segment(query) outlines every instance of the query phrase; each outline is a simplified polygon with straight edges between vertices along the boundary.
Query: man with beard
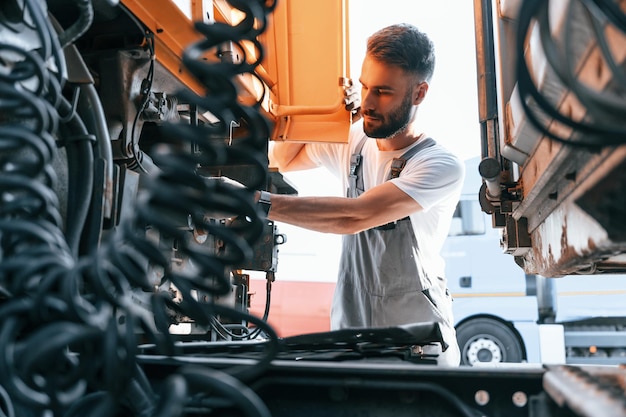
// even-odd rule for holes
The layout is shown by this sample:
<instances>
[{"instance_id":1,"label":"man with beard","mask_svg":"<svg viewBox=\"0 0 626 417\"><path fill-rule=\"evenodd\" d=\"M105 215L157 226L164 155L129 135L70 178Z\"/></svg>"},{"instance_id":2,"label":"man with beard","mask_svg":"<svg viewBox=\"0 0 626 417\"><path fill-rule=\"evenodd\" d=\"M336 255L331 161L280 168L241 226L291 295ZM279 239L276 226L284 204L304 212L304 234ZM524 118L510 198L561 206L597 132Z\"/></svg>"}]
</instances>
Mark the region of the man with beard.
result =
<instances>
[{"instance_id":1,"label":"man with beard","mask_svg":"<svg viewBox=\"0 0 626 417\"><path fill-rule=\"evenodd\" d=\"M439 322L448 347L443 353L440 346L425 346L425 352L439 355L438 364L458 365L460 358L453 325L451 301L444 275L444 263L439 253L447 234L452 216L460 195L464 173L464 165L457 157L420 131L417 121L417 109L426 96L435 65L434 47L428 36L410 24L400 24L387 27L373 34L368 40L360 78L362 119L352 125L347 144L323 143L275 143L270 153L270 164L283 172L325 166L342 180L347 192L345 197L303 197L264 193L260 198L271 202L270 219L325 233L343 234L343 244L337 283L331 311L331 329L374 327L387 327L420 322ZM346 108L358 105L358 98ZM355 96L347 94L350 102Z\"/></svg>"}]
</instances>

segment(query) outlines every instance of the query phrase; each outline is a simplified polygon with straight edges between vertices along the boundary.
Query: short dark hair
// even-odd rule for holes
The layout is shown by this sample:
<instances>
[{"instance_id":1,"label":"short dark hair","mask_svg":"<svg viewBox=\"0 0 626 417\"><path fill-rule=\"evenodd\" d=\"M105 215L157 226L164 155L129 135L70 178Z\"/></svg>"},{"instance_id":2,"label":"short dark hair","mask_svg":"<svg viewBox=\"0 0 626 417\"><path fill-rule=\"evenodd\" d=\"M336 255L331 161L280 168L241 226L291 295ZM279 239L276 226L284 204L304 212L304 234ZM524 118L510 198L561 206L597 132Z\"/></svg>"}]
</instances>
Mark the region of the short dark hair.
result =
<instances>
[{"instance_id":1,"label":"short dark hair","mask_svg":"<svg viewBox=\"0 0 626 417\"><path fill-rule=\"evenodd\" d=\"M413 25L405 23L400 23L386 27L376 32L369 37L367 43L367 55L382 63L398 66L409 73L414 74L423 80L430 81L434 72L435 60L434 45L428 36Z\"/></svg>"}]
</instances>

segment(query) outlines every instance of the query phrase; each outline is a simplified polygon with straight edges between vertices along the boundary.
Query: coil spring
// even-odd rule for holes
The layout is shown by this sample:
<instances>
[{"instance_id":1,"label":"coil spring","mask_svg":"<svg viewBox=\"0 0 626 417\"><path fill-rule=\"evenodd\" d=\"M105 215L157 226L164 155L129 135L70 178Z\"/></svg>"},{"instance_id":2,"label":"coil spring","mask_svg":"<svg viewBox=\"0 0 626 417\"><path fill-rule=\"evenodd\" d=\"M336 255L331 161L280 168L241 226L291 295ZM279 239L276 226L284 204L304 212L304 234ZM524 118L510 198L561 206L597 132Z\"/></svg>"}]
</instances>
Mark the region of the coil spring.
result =
<instances>
[{"instance_id":1,"label":"coil spring","mask_svg":"<svg viewBox=\"0 0 626 417\"><path fill-rule=\"evenodd\" d=\"M250 191L261 184L251 184L244 190L219 182L210 182L196 174L197 165L226 164L233 159L249 161L264 170L261 154L270 129L256 108L239 106L231 78L236 74L253 70L260 60L254 63L208 65L199 61L198 51L211 49L226 39L252 42L265 27L266 15L274 9L275 3L234 1L230 3L248 16L235 29L224 25L196 25L208 39L190 48L183 61L206 86L210 96L201 97L185 92L180 95L225 121L237 118L247 122L249 136L226 148L200 138L223 133L222 128L174 125L166 127L171 149L155 158L162 172L149 179L145 194L141 195L136 213L95 255L78 257L75 243L68 242L54 189L56 178L51 166L57 152L55 139L68 131L58 127L69 121L84 127L61 94L65 64L58 38L36 0L25 0L23 4L37 31L41 47L36 53L6 43L0 44L0 55L20 56L0 71L0 168L0 352L0 416L43 416L112 415L124 409L141 416L182 416L183 404L188 404L192 395L206 408L211 402L201 395L208 388L229 398L250 415L269 415L263 404L241 381L253 377L264 369L277 349L276 333L259 318L219 306L193 300L191 289L199 289L219 295L231 289L227 269L249 256L250 244L260 235L261 223ZM155 341L160 351L170 354L178 352L168 333L168 309L173 309L204 324L215 314L232 314L263 328L270 337L265 357L253 368L223 370L183 368L166 380L157 396L137 363L137 328L141 328ZM144 260L163 266L167 278L185 295L178 305L159 292L153 295L151 316L134 304L133 293L139 289L153 291L145 277ZM172 210L191 215L193 222L226 242L234 251L212 255L187 240L176 226L163 220ZM183 252L200 268L194 276L174 272L161 248L146 239L144 229L147 224L181 239ZM206 221L202 213L216 208L246 217L246 226L238 229ZM182 142L198 144L203 152L191 155L173 151ZM45 63L53 60L56 71L50 71Z\"/></svg>"}]
</instances>

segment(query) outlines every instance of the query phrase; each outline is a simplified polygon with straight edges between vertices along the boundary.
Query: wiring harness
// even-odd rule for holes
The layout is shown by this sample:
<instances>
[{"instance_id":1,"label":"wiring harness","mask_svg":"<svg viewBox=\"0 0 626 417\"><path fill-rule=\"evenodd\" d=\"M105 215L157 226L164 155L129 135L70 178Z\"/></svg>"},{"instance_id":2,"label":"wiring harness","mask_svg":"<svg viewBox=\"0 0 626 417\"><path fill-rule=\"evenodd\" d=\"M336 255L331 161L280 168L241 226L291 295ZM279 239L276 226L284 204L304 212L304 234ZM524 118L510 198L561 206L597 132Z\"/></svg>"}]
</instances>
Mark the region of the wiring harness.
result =
<instances>
[{"instance_id":1,"label":"wiring harness","mask_svg":"<svg viewBox=\"0 0 626 417\"><path fill-rule=\"evenodd\" d=\"M93 86L79 88L66 82L67 64L62 51L84 32L94 16L90 0L79 0L80 17L71 28L60 33L48 17L44 1L28 0L13 3L23 21L4 25L0 39L0 353L0 416L139 416L172 417L237 406L247 416L269 416L266 406L245 383L263 371L277 351L278 339L272 328L259 318L212 301L232 290L231 271L251 256L251 248L264 229L263 215L257 208L252 191L264 185L269 125L256 106L239 105L233 78L242 73L253 73L263 54L256 37L264 31L274 2L233 0L229 3L245 16L237 25L196 23L196 28L206 38L186 50L183 62L206 88L204 97L185 90L179 93L180 99L212 113L221 122L211 125L172 123L163 125L163 139L152 157L159 170L144 173L145 180L132 215L125 218L117 228L102 240L100 226L102 207L110 203L105 183L111 174L95 175L98 160L111 164L109 139L101 122L87 122L80 116L79 96L98 106ZM216 370L204 366L184 367L169 376L155 392L138 363L141 342L151 343L159 354L171 356L181 352L169 330L173 315L182 315L200 324L210 325L219 314L249 321L264 331L264 355L255 366ZM243 161L256 168L258 182L242 187L200 176L197 168ZM203 57L227 41L235 43L244 54L246 44L256 47L258 60L207 62ZM169 249L150 237L154 231L172 238L193 268L174 268ZM60 184L53 166L63 153L68 161L68 205L64 208L55 191ZM192 239L190 230L203 230L224 244L212 253ZM208 139L228 135L232 119L247 126L247 135L230 144ZM148 269L156 266L163 272L158 286L146 279ZM28 30L36 47L30 48L17 40L21 29ZM206 214L217 210L239 221L219 222ZM166 282L182 294L176 301L169 291L160 290ZM187 227L180 226L180 217L188 220Z\"/></svg>"}]
</instances>

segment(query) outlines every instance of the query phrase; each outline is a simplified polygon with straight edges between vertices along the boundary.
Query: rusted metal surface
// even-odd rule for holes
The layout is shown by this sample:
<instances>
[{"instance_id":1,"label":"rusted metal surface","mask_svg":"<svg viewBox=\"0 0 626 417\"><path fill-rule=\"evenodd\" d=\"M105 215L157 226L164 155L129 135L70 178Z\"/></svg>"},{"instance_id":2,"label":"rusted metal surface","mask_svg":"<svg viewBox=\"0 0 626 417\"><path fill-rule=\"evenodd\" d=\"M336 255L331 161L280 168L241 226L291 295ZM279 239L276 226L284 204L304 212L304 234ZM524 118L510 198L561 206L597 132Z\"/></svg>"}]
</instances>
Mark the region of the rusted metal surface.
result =
<instances>
[{"instance_id":1,"label":"rusted metal surface","mask_svg":"<svg viewBox=\"0 0 626 417\"><path fill-rule=\"evenodd\" d=\"M556 178L553 184L546 184L540 191L544 191L544 196L537 199L534 207L524 200L521 206L527 216L533 251L524 257L524 269L546 276L561 276L581 270L595 272L618 272L626 270L626 265L622 254L626 252L626 218L623 192L626 188L626 147L622 147L609 150L595 156L588 165L574 165L576 178L565 179L567 174L563 174L561 180L571 183L559 189L559 182ZM548 192L554 193L554 200L549 197Z\"/></svg>"},{"instance_id":2,"label":"rusted metal surface","mask_svg":"<svg viewBox=\"0 0 626 417\"><path fill-rule=\"evenodd\" d=\"M550 214L536 229L531 232L532 249L523 256L522 264L525 270L548 277L556 277L579 272L596 273L601 271L602 266L599 262L609 260L613 254L622 252L626 249L623 242L616 242L609 239L606 231L590 216L577 206L573 205L561 205Z\"/></svg>"},{"instance_id":3,"label":"rusted metal surface","mask_svg":"<svg viewBox=\"0 0 626 417\"><path fill-rule=\"evenodd\" d=\"M514 81L515 68L507 52L502 56L502 48L511 45L512 32L507 28L516 18L514 7L498 15L500 20L493 24L500 47L498 54L499 99L502 104L499 110L500 131L504 138L488 132L482 152L501 146L501 154L496 156L512 162L514 169L510 170L503 166L503 172L515 179L507 187L516 193L504 193L501 199L491 203L498 208L496 215L507 217L503 242L505 251L511 254L525 271L550 277L582 272L589 273L626 272L626 145L586 147L575 146L550 139L534 127L523 112ZM599 94L617 97L624 87L603 55L589 19L580 3L574 2L555 3L549 10L552 35L563 41L564 32L571 30L577 42L571 44L568 52L575 66L575 79ZM594 114L563 81L546 58L536 29L527 40L526 57L539 91L562 114L579 122ZM623 71L626 66L626 35L606 23L603 33L613 58ZM546 117L544 112L542 121L553 134L576 141L594 140ZM626 11L626 1L620 0L617 4ZM530 108L539 108L529 98ZM573 14L566 14L571 4Z\"/></svg>"}]
</instances>

